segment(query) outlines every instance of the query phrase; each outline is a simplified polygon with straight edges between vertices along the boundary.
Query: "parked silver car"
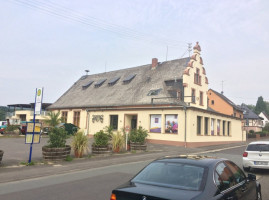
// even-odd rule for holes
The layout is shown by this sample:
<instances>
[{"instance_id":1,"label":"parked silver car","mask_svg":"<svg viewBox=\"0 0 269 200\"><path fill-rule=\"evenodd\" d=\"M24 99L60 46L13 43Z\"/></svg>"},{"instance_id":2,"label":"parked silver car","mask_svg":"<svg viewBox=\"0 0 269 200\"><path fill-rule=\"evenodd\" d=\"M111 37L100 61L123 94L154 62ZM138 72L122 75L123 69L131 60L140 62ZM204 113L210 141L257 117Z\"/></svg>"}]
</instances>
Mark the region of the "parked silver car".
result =
<instances>
[{"instance_id":1,"label":"parked silver car","mask_svg":"<svg viewBox=\"0 0 269 200\"><path fill-rule=\"evenodd\" d=\"M249 143L244 153L243 154L243 168L245 171L249 171L252 168L265 169L269 169L269 141L255 141L257 142L253 142Z\"/></svg>"}]
</instances>

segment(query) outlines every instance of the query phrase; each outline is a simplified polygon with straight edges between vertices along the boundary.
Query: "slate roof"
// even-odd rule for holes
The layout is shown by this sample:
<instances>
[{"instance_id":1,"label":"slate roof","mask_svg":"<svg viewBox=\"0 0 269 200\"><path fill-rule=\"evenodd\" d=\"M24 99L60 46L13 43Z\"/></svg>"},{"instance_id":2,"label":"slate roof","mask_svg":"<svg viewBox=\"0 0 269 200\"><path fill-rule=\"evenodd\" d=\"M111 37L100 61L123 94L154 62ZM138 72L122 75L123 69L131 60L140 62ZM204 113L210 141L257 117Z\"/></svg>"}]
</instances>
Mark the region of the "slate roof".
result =
<instances>
[{"instance_id":1,"label":"slate roof","mask_svg":"<svg viewBox=\"0 0 269 200\"><path fill-rule=\"evenodd\" d=\"M147 105L151 104L151 98L171 97L171 93L168 92L169 87L165 83L165 81L173 80L182 81L183 73L190 59L191 58L184 58L158 63L157 69L152 70L152 65L151 64L130 68L114 71L97 74L83 76L71 86L71 88L62 95L56 102L51 105L48 109L80 108L107 107L141 105ZM154 99L154 104L179 104L183 105L184 103L176 99L170 98L165 98L161 99ZM161 89L158 93L158 95L148 96L149 90ZM135 75L132 80L125 82L123 80L130 78L132 74ZM103 84L95 86L100 80L106 80ZM120 78L115 83L113 81L117 79L119 76ZM86 85L92 81L94 82L88 86ZM111 84L112 81L114 84Z\"/></svg>"},{"instance_id":2,"label":"slate roof","mask_svg":"<svg viewBox=\"0 0 269 200\"><path fill-rule=\"evenodd\" d=\"M244 112L243 113L243 114L244 117L242 118L247 119L264 119L260 117L250 109L244 104L242 104L241 107Z\"/></svg>"},{"instance_id":3,"label":"slate roof","mask_svg":"<svg viewBox=\"0 0 269 200\"><path fill-rule=\"evenodd\" d=\"M235 109L243 112L243 109L239 106L237 105L225 96L222 94L212 89L209 90L211 90L221 98L229 104Z\"/></svg>"}]
</instances>

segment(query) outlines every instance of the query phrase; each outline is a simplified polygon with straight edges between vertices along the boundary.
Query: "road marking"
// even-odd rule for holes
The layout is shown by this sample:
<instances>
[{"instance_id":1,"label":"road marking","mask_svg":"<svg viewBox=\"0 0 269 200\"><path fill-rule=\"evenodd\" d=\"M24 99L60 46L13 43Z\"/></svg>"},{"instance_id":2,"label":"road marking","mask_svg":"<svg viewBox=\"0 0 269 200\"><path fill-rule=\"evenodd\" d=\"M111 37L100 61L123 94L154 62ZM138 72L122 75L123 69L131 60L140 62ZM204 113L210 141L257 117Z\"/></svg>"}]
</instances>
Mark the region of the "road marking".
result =
<instances>
[{"instance_id":1,"label":"road marking","mask_svg":"<svg viewBox=\"0 0 269 200\"><path fill-rule=\"evenodd\" d=\"M209 153L221 151L229 149L232 149L246 146L248 145L241 145L239 146L229 147L220 149L210 150L202 152L196 152L200 154L206 153Z\"/></svg>"}]
</instances>

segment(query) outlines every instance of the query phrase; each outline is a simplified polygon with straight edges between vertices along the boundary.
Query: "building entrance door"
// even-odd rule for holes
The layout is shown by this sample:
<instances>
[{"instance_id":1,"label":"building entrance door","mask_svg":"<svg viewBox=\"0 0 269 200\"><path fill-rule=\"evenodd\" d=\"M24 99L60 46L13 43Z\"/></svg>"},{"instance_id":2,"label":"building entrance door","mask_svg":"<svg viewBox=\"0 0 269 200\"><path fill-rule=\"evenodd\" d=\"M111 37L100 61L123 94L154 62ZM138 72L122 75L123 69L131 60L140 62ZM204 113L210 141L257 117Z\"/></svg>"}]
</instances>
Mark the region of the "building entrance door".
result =
<instances>
[{"instance_id":1,"label":"building entrance door","mask_svg":"<svg viewBox=\"0 0 269 200\"><path fill-rule=\"evenodd\" d=\"M129 126L131 130L133 129L137 129L137 114L126 114L125 117L125 127L128 126Z\"/></svg>"}]
</instances>

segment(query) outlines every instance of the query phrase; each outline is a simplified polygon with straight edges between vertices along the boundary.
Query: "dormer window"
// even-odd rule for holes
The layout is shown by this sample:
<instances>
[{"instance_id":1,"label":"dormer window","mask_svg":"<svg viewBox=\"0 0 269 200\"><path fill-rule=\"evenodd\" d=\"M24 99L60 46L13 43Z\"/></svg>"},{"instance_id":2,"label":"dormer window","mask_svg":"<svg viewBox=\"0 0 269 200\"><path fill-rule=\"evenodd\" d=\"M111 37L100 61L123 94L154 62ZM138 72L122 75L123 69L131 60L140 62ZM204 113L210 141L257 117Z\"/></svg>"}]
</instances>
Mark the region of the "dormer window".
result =
<instances>
[{"instance_id":1,"label":"dormer window","mask_svg":"<svg viewBox=\"0 0 269 200\"><path fill-rule=\"evenodd\" d=\"M194 83L200 85L201 85L201 78L200 71L197 67L196 69L196 73L194 73Z\"/></svg>"}]
</instances>

